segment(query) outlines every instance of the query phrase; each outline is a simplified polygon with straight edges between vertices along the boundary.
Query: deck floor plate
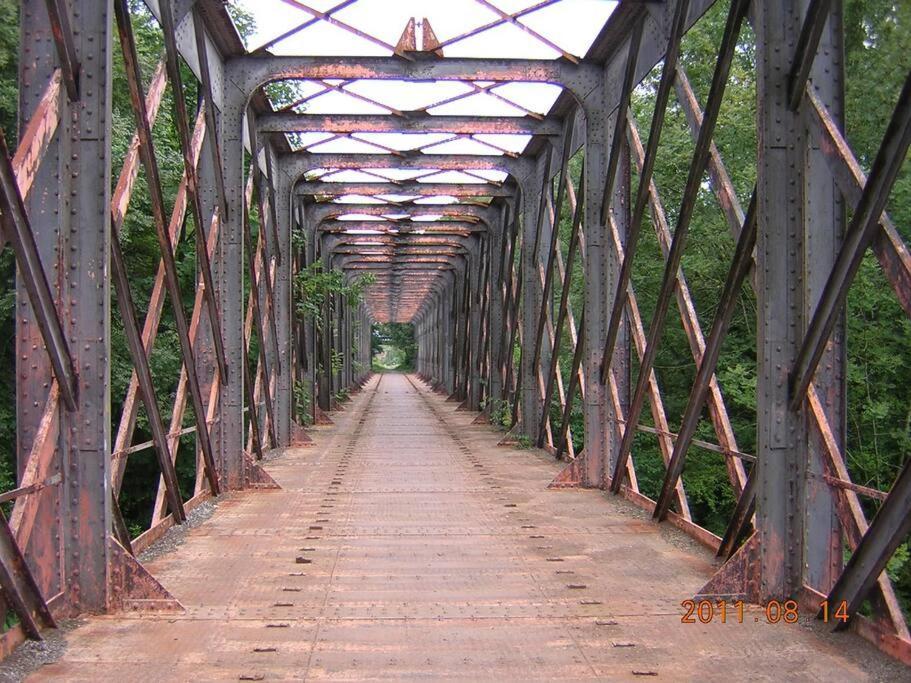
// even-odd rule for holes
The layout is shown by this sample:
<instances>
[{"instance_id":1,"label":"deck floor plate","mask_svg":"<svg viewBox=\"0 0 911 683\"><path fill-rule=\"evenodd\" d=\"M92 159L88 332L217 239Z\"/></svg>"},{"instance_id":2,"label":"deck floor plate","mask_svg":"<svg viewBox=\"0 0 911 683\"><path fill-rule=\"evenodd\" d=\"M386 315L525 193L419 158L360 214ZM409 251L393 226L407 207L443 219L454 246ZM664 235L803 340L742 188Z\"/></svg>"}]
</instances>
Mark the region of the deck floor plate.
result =
<instances>
[{"instance_id":1,"label":"deck floor plate","mask_svg":"<svg viewBox=\"0 0 911 683\"><path fill-rule=\"evenodd\" d=\"M146 565L187 609L180 615L129 614L94 617L67 635L62 659L35 672L33 680L408 680L650 680L655 673L659 680L871 680L865 664L886 657L852 634L824 635L804 625L768 625L757 608L748 608L745 623L680 624L680 603L703 585L713 568L709 556L684 543L674 543L626 502L597 491L546 489L560 466L539 452L496 447L501 434L490 427L470 424L475 414L462 412L413 378L391 374L376 377L334 418L335 425L314 430L315 447L287 451L265 466L283 490L244 492L223 497L211 519L187 533L184 545Z\"/></svg>"}]
</instances>

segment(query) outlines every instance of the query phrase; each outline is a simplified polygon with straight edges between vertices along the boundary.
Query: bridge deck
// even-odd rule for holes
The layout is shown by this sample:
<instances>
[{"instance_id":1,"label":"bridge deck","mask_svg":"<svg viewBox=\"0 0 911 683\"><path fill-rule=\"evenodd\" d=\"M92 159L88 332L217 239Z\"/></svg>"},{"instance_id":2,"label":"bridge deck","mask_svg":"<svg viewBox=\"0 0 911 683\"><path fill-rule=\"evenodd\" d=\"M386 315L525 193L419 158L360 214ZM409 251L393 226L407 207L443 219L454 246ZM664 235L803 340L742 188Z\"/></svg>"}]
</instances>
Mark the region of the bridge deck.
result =
<instances>
[{"instance_id":1,"label":"bridge deck","mask_svg":"<svg viewBox=\"0 0 911 683\"><path fill-rule=\"evenodd\" d=\"M805 625L767 625L760 611L749 609L744 623L680 624L680 603L702 585L712 569L708 556L674 533L657 527L624 502L595 491L549 491L545 488L559 467L535 452L496 448L497 435L490 427L468 425L472 417L403 375L377 376L336 419L337 426L318 430L316 448L292 450L266 467L284 490L237 494L222 502L211 519L188 533L185 544L146 565L187 608L182 615L124 615L93 618L66 636L67 648L59 661L41 668L35 677L74 680L229 680L407 678L497 679L632 679L655 674L661 679L848 680L878 677L891 666L856 636L823 634Z\"/></svg>"}]
</instances>

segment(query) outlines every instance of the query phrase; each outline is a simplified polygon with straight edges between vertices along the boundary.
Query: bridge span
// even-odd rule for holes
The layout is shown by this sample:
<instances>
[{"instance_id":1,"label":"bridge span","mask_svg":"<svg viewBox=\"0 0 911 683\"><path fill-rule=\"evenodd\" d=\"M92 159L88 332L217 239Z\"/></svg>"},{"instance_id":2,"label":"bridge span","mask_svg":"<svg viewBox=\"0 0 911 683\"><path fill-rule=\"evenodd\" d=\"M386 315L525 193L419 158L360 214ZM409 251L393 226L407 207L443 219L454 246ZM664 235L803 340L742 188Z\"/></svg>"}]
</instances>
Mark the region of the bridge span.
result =
<instances>
[{"instance_id":1,"label":"bridge span","mask_svg":"<svg viewBox=\"0 0 911 683\"><path fill-rule=\"evenodd\" d=\"M0 3L0 278L0 446L0 660L3 675L83 680L336 678L908 680L911 659L911 249L911 14L907 0L25 0ZM409 374L381 374L396 347Z\"/></svg>"},{"instance_id":2,"label":"bridge span","mask_svg":"<svg viewBox=\"0 0 911 683\"><path fill-rule=\"evenodd\" d=\"M145 565L180 604L172 613L132 613L93 617L65 635L66 646L58 660L35 671L34 680L520 680L888 680L907 671L857 636L833 635L816 623L815 613L800 613L797 624L771 623L761 607L729 605L724 624L718 611L708 623L683 623L683 602L697 593L713 573L713 555L681 532L658 527L634 504L592 490L547 488L561 468L544 452L497 445L500 435L411 375L375 375L330 426L317 430L312 448L290 448L263 464L282 490L236 493L219 502L211 518L181 534L182 542L159 555L154 544Z\"/></svg>"}]
</instances>

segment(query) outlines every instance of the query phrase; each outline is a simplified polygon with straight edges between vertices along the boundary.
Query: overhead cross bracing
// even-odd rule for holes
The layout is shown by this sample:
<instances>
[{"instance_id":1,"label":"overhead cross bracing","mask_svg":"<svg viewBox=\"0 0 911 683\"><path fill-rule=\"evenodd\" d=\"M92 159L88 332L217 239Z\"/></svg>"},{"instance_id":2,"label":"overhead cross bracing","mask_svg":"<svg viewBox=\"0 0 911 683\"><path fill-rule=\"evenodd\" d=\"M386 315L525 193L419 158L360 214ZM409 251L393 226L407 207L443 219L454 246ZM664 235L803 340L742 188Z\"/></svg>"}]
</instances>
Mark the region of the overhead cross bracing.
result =
<instances>
[{"instance_id":1,"label":"overhead cross bracing","mask_svg":"<svg viewBox=\"0 0 911 683\"><path fill-rule=\"evenodd\" d=\"M592 0L396 0L272 0L248 4L258 27L241 38L228 7L213 0L148 0L148 11L125 0L48 0L21 9L20 136L0 167L0 214L17 263L16 372L17 486L0 498L13 503L9 523L0 520L0 578L8 609L21 620L3 642L38 636L63 615L122 609L178 609L177 602L134 557L212 498L275 485L260 464L265 452L308 442L302 420L324 423L370 378L373 325L394 322L414 325L417 375L456 406L509 429L503 443L537 447L566 464L552 486L609 489L713 550L718 565L699 595L749 602L798 601L805 616L826 601L843 608L841 622L907 663L911 657L900 565L911 529L911 465L902 458L875 480L858 473L851 449L857 427L848 417L847 296L868 267L878 268L883 297L911 316L911 256L892 218L911 135L911 70L901 63L883 125L858 153L847 132L842 3L685 0L651 3ZM725 235L712 259L721 265L712 288L689 258L711 231ZM724 346L746 310L750 363L726 368ZM140 463L152 468L147 519L128 508ZM722 504L709 512L690 472L709 469ZM141 254L133 239L154 232L151 276L135 280ZM747 128L748 150L730 146L724 126ZM150 32L162 41L160 64L142 47ZM161 351L178 360L171 380L162 371ZM133 138L113 143L126 118ZM697 47L686 39L708 23ZM676 341L674 364L663 354Z\"/></svg>"}]
</instances>

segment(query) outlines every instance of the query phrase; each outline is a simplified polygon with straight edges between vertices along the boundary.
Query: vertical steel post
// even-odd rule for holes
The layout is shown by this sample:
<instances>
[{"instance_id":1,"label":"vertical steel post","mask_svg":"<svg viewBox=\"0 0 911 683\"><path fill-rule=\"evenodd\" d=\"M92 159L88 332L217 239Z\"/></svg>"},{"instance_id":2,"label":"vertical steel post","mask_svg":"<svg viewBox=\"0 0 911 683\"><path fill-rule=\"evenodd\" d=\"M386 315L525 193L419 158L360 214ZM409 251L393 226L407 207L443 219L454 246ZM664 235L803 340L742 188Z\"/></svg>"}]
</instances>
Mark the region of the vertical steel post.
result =
<instances>
[{"instance_id":1,"label":"vertical steel post","mask_svg":"<svg viewBox=\"0 0 911 683\"><path fill-rule=\"evenodd\" d=\"M318 374L320 345L316 323L314 319L301 321L304 328L306 354L307 358L307 378L310 397L312 416L315 420L317 407L319 404L318 387ZM317 260L317 236L308 222L303 197L299 200L298 213L300 219L301 229L304 233L306 241L304 248L304 268L311 267Z\"/></svg>"},{"instance_id":2,"label":"vertical steel post","mask_svg":"<svg viewBox=\"0 0 911 683\"><path fill-rule=\"evenodd\" d=\"M802 586L802 565L805 536L803 509L807 456L807 428L804 412L789 411L788 371L793 366L806 323L806 283L804 265L806 129L798 114L788 108L788 76L802 22L798 6L786 0L769 0L754 7L757 51L758 173L757 192L758 228L757 245L758 363L757 406L757 484L756 523L759 536L760 601L794 595Z\"/></svg>"},{"instance_id":3,"label":"vertical steel post","mask_svg":"<svg viewBox=\"0 0 911 683\"><path fill-rule=\"evenodd\" d=\"M615 222L621 245L626 247L631 217L630 183L631 179L631 160L628 141L625 134L620 142L621 150L618 159L611 205L611 216ZM628 314L624 311L617 333L611 364L620 407L623 415L628 415L630 402L631 384L631 366L630 319ZM614 248L608 247L607 266L609 281L614 283L614 294L619 283L622 261ZM616 414L613 402L608 401L608 410L612 420L619 420L621 416ZM620 447L619 440L616 448L611 451L609 475L616 463L614 455ZM609 435L618 433L609 425ZM613 128L615 113L610 122Z\"/></svg>"},{"instance_id":4,"label":"vertical steel post","mask_svg":"<svg viewBox=\"0 0 911 683\"><path fill-rule=\"evenodd\" d=\"M279 243L275 248L278 253L273 290L274 301L270 303L274 315L279 357L277 365L278 373L273 399L274 403L275 429L279 447L289 447L291 436L293 371L292 356L293 305L291 287L293 258L291 241L292 221L292 180L279 165L271 144L263 140L265 154L272 158L266 167L272 169L267 180L273 184L275 206L276 226Z\"/></svg>"},{"instance_id":5,"label":"vertical steel post","mask_svg":"<svg viewBox=\"0 0 911 683\"><path fill-rule=\"evenodd\" d=\"M226 490L243 488L243 457L240 445L244 443L244 395L242 366L246 361L244 354L244 305L243 286L244 258L243 241L244 182L243 115L246 102L230 81L226 79L223 85L223 108L220 121L219 140L221 144L222 175L225 187L226 212L222 220L219 240L214 261L216 292L222 325L222 334L229 373L228 381L222 386L219 393L218 420L213 431L213 441L220 485ZM251 420L256 416L251 405Z\"/></svg>"},{"instance_id":6,"label":"vertical steel post","mask_svg":"<svg viewBox=\"0 0 911 683\"><path fill-rule=\"evenodd\" d=\"M211 220L219 202L217 175L221 172L214 163L215 155L209 147L217 144L214 136L206 134L203 139L203 147L197 167L198 192L203 218L206 222L205 231L208 236L212 228ZM214 322L209 319L208 307L203 307L194 345L194 350L200 390L208 408L212 384L217 368L217 364L213 328ZM218 451L214 441L218 427L213 425L210 432L210 437L213 441L213 454L218 465L219 461ZM212 266L213 280L218 281L219 273L214 260ZM206 480L200 473L196 480L201 484ZM218 112L213 112L215 122L220 118ZM203 461L200 452L197 462L201 465ZM221 224L218 229L221 240Z\"/></svg>"},{"instance_id":7,"label":"vertical steel post","mask_svg":"<svg viewBox=\"0 0 911 683\"><path fill-rule=\"evenodd\" d=\"M584 329L580 331L585 341L583 363L586 384L583 401L585 456L582 477L583 486L602 487L606 470L620 448L615 432L608 423L608 418L616 418L606 399L606 386L600 383L601 350L610 312L610 304L616 295L616 288L619 266L609 259L609 233L602 221L602 207L607 159L607 113L605 109L605 89L603 85L593 90L584 104L586 126L585 145L585 193L580 200L585 202L583 223L585 240L584 276L585 280Z\"/></svg>"},{"instance_id":8,"label":"vertical steel post","mask_svg":"<svg viewBox=\"0 0 911 683\"><path fill-rule=\"evenodd\" d=\"M522 433L533 439L538 433L541 408L541 399L537 381L537 369L534 364L533 350L537 331L537 323L542 304L542 288L539 276L537 247L546 208L543 196L526 192L522 198L522 246L519 272L522 279L522 313L521 317L523 348L521 360L522 386L521 397L520 428ZM545 192L545 179L549 171L549 154L542 153L537 160L533 181L524 185L536 193ZM541 244L550 243L542 239Z\"/></svg>"},{"instance_id":9,"label":"vertical steel post","mask_svg":"<svg viewBox=\"0 0 911 683\"><path fill-rule=\"evenodd\" d=\"M481 283L484 260L483 250L486 246L483 239L479 237L472 241L471 251L468 262L469 294L469 339L469 363L466 369L467 389L467 406L470 411L480 411L481 387L481 377L480 373L481 361Z\"/></svg>"},{"instance_id":10,"label":"vertical steel post","mask_svg":"<svg viewBox=\"0 0 911 683\"><path fill-rule=\"evenodd\" d=\"M107 274L111 234L110 196L111 192L111 61L113 8L110 0L76 0L69 3L75 47L81 63L79 101L71 103L73 116L63 118L69 139L67 161L62 172L66 193L60 229L66 246L67 266L61 274L62 307L65 329L79 375L77 411L62 415L61 426L64 480L64 562L68 602L77 611L102 611L108 606L109 540L112 526L110 475L110 284Z\"/></svg>"},{"instance_id":11,"label":"vertical steel post","mask_svg":"<svg viewBox=\"0 0 911 683\"><path fill-rule=\"evenodd\" d=\"M490 272L488 282L489 320L487 336L489 352L488 371L487 375L488 389L487 395L489 399L501 397L503 382L501 368L502 349L500 343L503 335L504 321L504 284L506 276L505 258L508 251L507 221L508 207L505 202L500 205L500 213L488 241L490 252Z\"/></svg>"},{"instance_id":12,"label":"vertical steel post","mask_svg":"<svg viewBox=\"0 0 911 683\"><path fill-rule=\"evenodd\" d=\"M803 317L809 321L825 286L827 277L835 262L843 236L845 225L845 210L843 198L829 170L822 150L815 143L808 146L807 154L805 232L806 241L804 263L807 295L803 303ZM814 435L809 439L806 488L804 496L805 515L804 582L820 592L828 593L838 578L843 562L841 526L837 515L833 489L824 479L825 471L822 440ZM842 2L832 2L811 72L809 85L825 104L837 122L844 127L844 82ZM843 316L836 325L830 341L817 369L814 381L835 440L844 453L846 424L846 373L845 325ZM810 2L805 0L801 3L805 14Z\"/></svg>"},{"instance_id":13,"label":"vertical steel post","mask_svg":"<svg viewBox=\"0 0 911 683\"><path fill-rule=\"evenodd\" d=\"M319 329L320 343L320 360L317 374L319 401L319 407L324 411L329 411L331 407L332 386L331 355L332 326L329 297L327 295L322 308L321 325ZM329 250L323 239L318 237L319 233L315 233L315 239L321 239L320 252L324 271L328 272L330 265Z\"/></svg>"}]
</instances>

